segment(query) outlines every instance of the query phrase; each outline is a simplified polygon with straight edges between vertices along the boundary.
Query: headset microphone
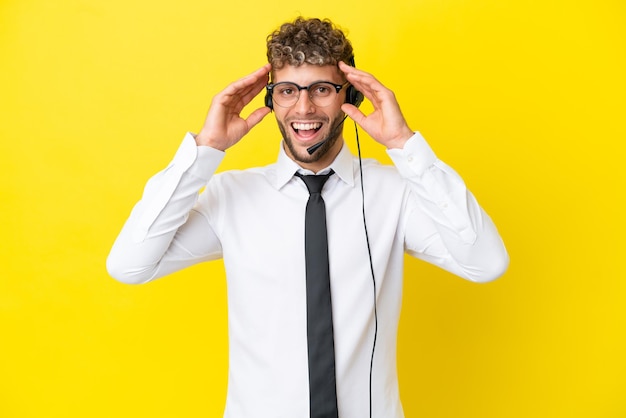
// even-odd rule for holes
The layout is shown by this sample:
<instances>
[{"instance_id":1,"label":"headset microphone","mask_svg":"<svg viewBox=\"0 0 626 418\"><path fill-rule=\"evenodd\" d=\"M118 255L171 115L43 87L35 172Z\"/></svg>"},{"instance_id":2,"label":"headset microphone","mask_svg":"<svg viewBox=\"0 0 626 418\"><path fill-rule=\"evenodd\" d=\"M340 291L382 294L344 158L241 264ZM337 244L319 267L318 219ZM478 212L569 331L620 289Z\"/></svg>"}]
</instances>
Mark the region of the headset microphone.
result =
<instances>
[{"instance_id":1,"label":"headset microphone","mask_svg":"<svg viewBox=\"0 0 626 418\"><path fill-rule=\"evenodd\" d=\"M312 146L306 149L310 156L328 140L325 140Z\"/></svg>"},{"instance_id":2,"label":"headset microphone","mask_svg":"<svg viewBox=\"0 0 626 418\"><path fill-rule=\"evenodd\" d=\"M310 156L311 155L331 138L342 125L347 117L347 115L345 115L341 122L334 127L329 134L328 134L326 139L306 149Z\"/></svg>"}]
</instances>

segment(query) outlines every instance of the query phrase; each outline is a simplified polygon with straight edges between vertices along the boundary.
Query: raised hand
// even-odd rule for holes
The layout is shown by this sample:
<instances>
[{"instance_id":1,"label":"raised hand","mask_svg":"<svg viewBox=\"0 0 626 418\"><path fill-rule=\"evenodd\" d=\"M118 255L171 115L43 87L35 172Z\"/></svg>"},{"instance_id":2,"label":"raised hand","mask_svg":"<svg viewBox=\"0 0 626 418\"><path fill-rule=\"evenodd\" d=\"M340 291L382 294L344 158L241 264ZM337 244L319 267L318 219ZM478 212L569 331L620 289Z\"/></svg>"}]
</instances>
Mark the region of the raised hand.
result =
<instances>
[{"instance_id":1,"label":"raised hand","mask_svg":"<svg viewBox=\"0 0 626 418\"><path fill-rule=\"evenodd\" d=\"M235 144L241 139L270 112L269 108L264 106L255 110L245 119L240 116L241 112L248 103L263 90L269 79L268 75L272 66L269 63L254 72L230 84L213 98L203 127L196 137L196 144L201 145L206 145L223 151Z\"/></svg>"},{"instance_id":2,"label":"raised hand","mask_svg":"<svg viewBox=\"0 0 626 418\"><path fill-rule=\"evenodd\" d=\"M360 126L375 140L388 148L403 148L407 140L412 137L414 133L408 126L393 92L386 87L370 74L340 62L339 67L345 74L348 81L372 103L374 111L367 116L352 104L342 104L342 110Z\"/></svg>"}]
</instances>

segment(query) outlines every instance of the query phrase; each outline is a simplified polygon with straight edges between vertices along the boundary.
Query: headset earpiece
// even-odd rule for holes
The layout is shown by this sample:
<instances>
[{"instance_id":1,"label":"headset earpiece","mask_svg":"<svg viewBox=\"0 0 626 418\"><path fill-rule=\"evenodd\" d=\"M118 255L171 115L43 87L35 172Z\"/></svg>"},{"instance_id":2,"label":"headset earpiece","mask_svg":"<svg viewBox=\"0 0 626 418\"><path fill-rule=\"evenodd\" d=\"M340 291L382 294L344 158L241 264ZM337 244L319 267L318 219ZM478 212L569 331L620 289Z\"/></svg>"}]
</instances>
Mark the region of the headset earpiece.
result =
<instances>
[{"instance_id":1,"label":"headset earpiece","mask_svg":"<svg viewBox=\"0 0 626 418\"><path fill-rule=\"evenodd\" d=\"M272 94L269 88L266 87L266 93L264 101L266 107L271 108L269 109L273 110L273 105Z\"/></svg>"},{"instance_id":2,"label":"headset earpiece","mask_svg":"<svg viewBox=\"0 0 626 418\"><path fill-rule=\"evenodd\" d=\"M353 105L357 107L361 104L364 98L363 94L354 87L354 86L351 85L347 88L346 93L346 98L345 102Z\"/></svg>"},{"instance_id":3,"label":"headset earpiece","mask_svg":"<svg viewBox=\"0 0 626 418\"><path fill-rule=\"evenodd\" d=\"M364 95L353 86L351 84L346 91L346 97L345 102L353 105L357 107L361 104L364 99ZM356 68L354 57L355 56L351 56L349 60L348 64L355 68Z\"/></svg>"}]
</instances>

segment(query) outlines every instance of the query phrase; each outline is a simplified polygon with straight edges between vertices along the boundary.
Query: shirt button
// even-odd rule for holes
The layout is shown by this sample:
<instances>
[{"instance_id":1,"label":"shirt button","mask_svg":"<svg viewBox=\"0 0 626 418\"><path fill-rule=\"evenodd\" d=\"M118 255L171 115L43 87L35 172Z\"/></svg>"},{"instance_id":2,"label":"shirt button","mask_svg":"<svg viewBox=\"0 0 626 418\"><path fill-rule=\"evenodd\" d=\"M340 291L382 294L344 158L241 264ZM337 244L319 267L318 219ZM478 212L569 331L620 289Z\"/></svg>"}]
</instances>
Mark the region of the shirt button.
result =
<instances>
[{"instance_id":1,"label":"shirt button","mask_svg":"<svg viewBox=\"0 0 626 418\"><path fill-rule=\"evenodd\" d=\"M407 160L409 163L413 161L413 156L411 155L409 156L408 156Z\"/></svg>"}]
</instances>

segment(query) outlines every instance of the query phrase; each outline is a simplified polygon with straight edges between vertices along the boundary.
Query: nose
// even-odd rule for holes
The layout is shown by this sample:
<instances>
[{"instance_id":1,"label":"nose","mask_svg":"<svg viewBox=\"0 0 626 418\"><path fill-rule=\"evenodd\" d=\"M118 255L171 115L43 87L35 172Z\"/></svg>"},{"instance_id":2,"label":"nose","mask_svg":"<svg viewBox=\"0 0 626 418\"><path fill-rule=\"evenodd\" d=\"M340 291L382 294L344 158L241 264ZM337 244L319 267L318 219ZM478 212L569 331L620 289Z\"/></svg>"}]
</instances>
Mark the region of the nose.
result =
<instances>
[{"instance_id":1,"label":"nose","mask_svg":"<svg viewBox=\"0 0 626 418\"><path fill-rule=\"evenodd\" d=\"M294 110L299 114L307 114L315 112L315 106L312 102L310 98L308 90L305 89L301 90L297 101L294 106Z\"/></svg>"}]
</instances>

